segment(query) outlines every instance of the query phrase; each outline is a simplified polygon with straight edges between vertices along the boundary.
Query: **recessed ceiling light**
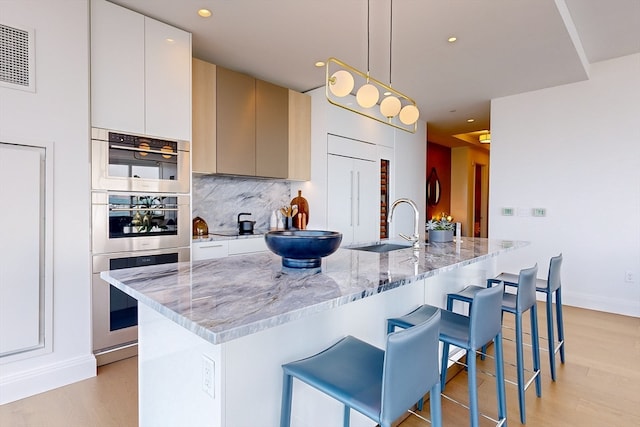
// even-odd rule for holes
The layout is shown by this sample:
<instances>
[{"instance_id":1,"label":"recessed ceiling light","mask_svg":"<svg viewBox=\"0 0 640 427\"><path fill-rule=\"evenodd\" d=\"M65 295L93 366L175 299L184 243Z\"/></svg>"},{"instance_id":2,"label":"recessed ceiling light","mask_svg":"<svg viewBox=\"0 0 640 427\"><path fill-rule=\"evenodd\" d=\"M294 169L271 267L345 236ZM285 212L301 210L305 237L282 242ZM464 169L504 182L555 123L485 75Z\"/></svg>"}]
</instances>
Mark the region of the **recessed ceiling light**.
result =
<instances>
[{"instance_id":1,"label":"recessed ceiling light","mask_svg":"<svg viewBox=\"0 0 640 427\"><path fill-rule=\"evenodd\" d=\"M204 18L207 18L211 16L212 14L212 12L210 10L206 9L202 8L204 9L199 9L197 13L198 13L198 15Z\"/></svg>"},{"instance_id":2,"label":"recessed ceiling light","mask_svg":"<svg viewBox=\"0 0 640 427\"><path fill-rule=\"evenodd\" d=\"M468 124L469 123L472 123L476 120L472 118L468 118L470 119L467 119Z\"/></svg>"},{"instance_id":3,"label":"recessed ceiling light","mask_svg":"<svg viewBox=\"0 0 640 427\"><path fill-rule=\"evenodd\" d=\"M449 43L453 43L457 41L457 37L453 36L452 36L447 39L447 40Z\"/></svg>"},{"instance_id":4,"label":"recessed ceiling light","mask_svg":"<svg viewBox=\"0 0 640 427\"><path fill-rule=\"evenodd\" d=\"M325 62L321 61L317 61L316 63L315 61L315 66L318 67L323 67L325 66Z\"/></svg>"}]
</instances>

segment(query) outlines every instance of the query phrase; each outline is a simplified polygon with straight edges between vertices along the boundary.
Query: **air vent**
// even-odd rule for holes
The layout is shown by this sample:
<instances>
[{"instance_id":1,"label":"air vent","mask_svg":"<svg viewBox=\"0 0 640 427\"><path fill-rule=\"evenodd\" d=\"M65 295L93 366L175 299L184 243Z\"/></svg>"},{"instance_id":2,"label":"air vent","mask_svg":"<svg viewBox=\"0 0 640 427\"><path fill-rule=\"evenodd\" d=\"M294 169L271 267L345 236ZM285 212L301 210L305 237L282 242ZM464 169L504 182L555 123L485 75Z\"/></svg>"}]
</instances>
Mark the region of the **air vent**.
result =
<instances>
[{"instance_id":1,"label":"air vent","mask_svg":"<svg viewBox=\"0 0 640 427\"><path fill-rule=\"evenodd\" d=\"M11 27L0 23L0 86L16 89L31 91L35 91L34 73L34 35L33 30L28 30Z\"/></svg>"}]
</instances>

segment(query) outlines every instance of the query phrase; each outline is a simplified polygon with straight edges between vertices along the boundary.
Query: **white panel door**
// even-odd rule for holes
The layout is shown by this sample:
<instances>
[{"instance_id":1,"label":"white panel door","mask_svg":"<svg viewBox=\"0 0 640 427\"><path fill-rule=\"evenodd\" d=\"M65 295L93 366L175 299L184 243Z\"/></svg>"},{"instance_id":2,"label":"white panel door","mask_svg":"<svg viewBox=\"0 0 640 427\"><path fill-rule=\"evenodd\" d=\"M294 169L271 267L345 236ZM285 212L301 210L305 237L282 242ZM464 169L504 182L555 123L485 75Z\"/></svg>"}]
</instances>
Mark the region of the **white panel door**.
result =
<instances>
[{"instance_id":1,"label":"white panel door","mask_svg":"<svg viewBox=\"0 0 640 427\"><path fill-rule=\"evenodd\" d=\"M380 187L379 166L377 162L365 160L354 159L354 184L356 198L354 205L354 242L369 242L379 239L380 195Z\"/></svg>"},{"instance_id":2,"label":"white panel door","mask_svg":"<svg viewBox=\"0 0 640 427\"><path fill-rule=\"evenodd\" d=\"M173 138L190 141L191 137L191 34L150 18L145 18L145 94L146 98L145 107L145 120L146 134L168 138Z\"/></svg>"},{"instance_id":3,"label":"white panel door","mask_svg":"<svg viewBox=\"0 0 640 427\"><path fill-rule=\"evenodd\" d=\"M338 231L343 234L342 245L347 245L353 243L354 233L353 229L354 221L353 200L354 200L353 176L354 172L353 167L353 159L351 158L328 154L327 192L328 196L327 205L327 221L328 229L334 231Z\"/></svg>"},{"instance_id":4,"label":"white panel door","mask_svg":"<svg viewBox=\"0 0 640 427\"><path fill-rule=\"evenodd\" d=\"M91 106L92 126L142 134L144 129L144 16L103 0L93 0L91 4Z\"/></svg>"},{"instance_id":5,"label":"white panel door","mask_svg":"<svg viewBox=\"0 0 640 427\"><path fill-rule=\"evenodd\" d=\"M0 198L6 206L0 212L0 221L6 225L1 233L0 246L0 357L41 347L44 338L41 334L41 318L43 314L44 280L44 184L44 149L0 143Z\"/></svg>"},{"instance_id":6,"label":"white panel door","mask_svg":"<svg viewBox=\"0 0 640 427\"><path fill-rule=\"evenodd\" d=\"M379 216L379 169L376 162L329 154L328 159L327 191L328 195L327 206L328 229L343 232L342 246L359 242L368 242L377 239L378 234L377 223Z\"/></svg>"}]
</instances>

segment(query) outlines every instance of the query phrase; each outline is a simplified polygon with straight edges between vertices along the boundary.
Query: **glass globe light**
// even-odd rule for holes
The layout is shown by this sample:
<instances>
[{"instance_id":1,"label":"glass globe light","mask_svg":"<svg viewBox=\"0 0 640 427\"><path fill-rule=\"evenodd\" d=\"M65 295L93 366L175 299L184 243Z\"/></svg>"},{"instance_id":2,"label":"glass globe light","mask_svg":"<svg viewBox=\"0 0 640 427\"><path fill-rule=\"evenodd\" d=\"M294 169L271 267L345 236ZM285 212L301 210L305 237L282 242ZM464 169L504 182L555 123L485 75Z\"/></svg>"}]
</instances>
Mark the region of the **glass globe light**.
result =
<instances>
[{"instance_id":1,"label":"glass globe light","mask_svg":"<svg viewBox=\"0 0 640 427\"><path fill-rule=\"evenodd\" d=\"M349 94L352 90L354 86L354 79L352 75L348 71L344 70L340 70L333 73L331 77L328 82L330 91L337 97L343 97Z\"/></svg>"},{"instance_id":2,"label":"glass globe light","mask_svg":"<svg viewBox=\"0 0 640 427\"><path fill-rule=\"evenodd\" d=\"M360 106L364 108L369 108L373 106L378 102L379 96L379 91L373 84L367 83L358 89L356 96L357 101Z\"/></svg>"},{"instance_id":3,"label":"glass globe light","mask_svg":"<svg viewBox=\"0 0 640 427\"><path fill-rule=\"evenodd\" d=\"M401 106L401 102L397 97L393 96L386 96L382 101L380 105L380 110L383 115L388 118L395 117L400 112Z\"/></svg>"},{"instance_id":4,"label":"glass globe light","mask_svg":"<svg viewBox=\"0 0 640 427\"><path fill-rule=\"evenodd\" d=\"M399 118L402 123L406 125L412 125L418 120L419 116L419 111L417 107L412 104L404 106L401 110L399 114Z\"/></svg>"}]
</instances>

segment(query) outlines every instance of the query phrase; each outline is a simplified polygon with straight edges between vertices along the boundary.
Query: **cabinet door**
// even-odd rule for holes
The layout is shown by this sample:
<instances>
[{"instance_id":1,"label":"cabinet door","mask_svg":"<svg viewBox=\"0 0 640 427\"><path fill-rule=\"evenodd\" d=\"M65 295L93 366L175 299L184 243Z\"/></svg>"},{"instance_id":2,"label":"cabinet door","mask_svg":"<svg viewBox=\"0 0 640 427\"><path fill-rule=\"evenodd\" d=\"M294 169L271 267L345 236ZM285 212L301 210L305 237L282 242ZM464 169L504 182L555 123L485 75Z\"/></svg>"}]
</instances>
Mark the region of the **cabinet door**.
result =
<instances>
[{"instance_id":1,"label":"cabinet door","mask_svg":"<svg viewBox=\"0 0 640 427\"><path fill-rule=\"evenodd\" d=\"M145 18L144 27L145 59L144 79L145 83L145 134L191 141L191 34L184 31L160 22L150 18Z\"/></svg>"},{"instance_id":2,"label":"cabinet door","mask_svg":"<svg viewBox=\"0 0 640 427\"><path fill-rule=\"evenodd\" d=\"M353 206L354 198L353 177L354 173L353 166L353 160L354 159L330 154L327 156L328 162L327 187L328 200L327 201L327 223L329 230L341 232L343 234L342 245L347 245L353 243L353 236L354 214Z\"/></svg>"},{"instance_id":3,"label":"cabinet door","mask_svg":"<svg viewBox=\"0 0 640 427\"><path fill-rule=\"evenodd\" d=\"M208 174L216 173L216 90L216 65L194 58L192 64L192 83L193 87L192 100L192 172Z\"/></svg>"},{"instance_id":4,"label":"cabinet door","mask_svg":"<svg viewBox=\"0 0 640 427\"><path fill-rule=\"evenodd\" d=\"M287 178L291 180L307 181L311 179L311 96L290 90L289 91L289 130L288 134L289 140L289 169Z\"/></svg>"},{"instance_id":5,"label":"cabinet door","mask_svg":"<svg viewBox=\"0 0 640 427\"><path fill-rule=\"evenodd\" d=\"M144 84L144 19L142 15L103 0L93 0L91 6L91 110L92 126L142 134L144 130Z\"/></svg>"},{"instance_id":6,"label":"cabinet door","mask_svg":"<svg viewBox=\"0 0 640 427\"><path fill-rule=\"evenodd\" d=\"M379 216L380 208L379 167L377 163L373 161L354 159L354 192L356 200L354 202L354 242L367 242L379 239Z\"/></svg>"},{"instance_id":7,"label":"cabinet door","mask_svg":"<svg viewBox=\"0 0 640 427\"><path fill-rule=\"evenodd\" d=\"M329 154L328 159L328 166L327 189L328 229L343 232L342 245L378 240L379 196L380 198L378 170L377 162Z\"/></svg>"},{"instance_id":8,"label":"cabinet door","mask_svg":"<svg viewBox=\"0 0 640 427\"><path fill-rule=\"evenodd\" d=\"M217 107L217 172L225 174L255 176L256 169L255 144L255 78L220 67L217 67L216 72L217 83L216 87Z\"/></svg>"},{"instance_id":9,"label":"cabinet door","mask_svg":"<svg viewBox=\"0 0 640 427\"><path fill-rule=\"evenodd\" d=\"M228 257L228 241L220 240L222 241L218 241L196 242L192 243L192 250L191 257L193 261Z\"/></svg>"},{"instance_id":10,"label":"cabinet door","mask_svg":"<svg viewBox=\"0 0 640 427\"><path fill-rule=\"evenodd\" d=\"M289 148L288 122L289 98L288 89L260 80L256 80L256 175L261 177L288 178L289 158L288 152Z\"/></svg>"}]
</instances>

